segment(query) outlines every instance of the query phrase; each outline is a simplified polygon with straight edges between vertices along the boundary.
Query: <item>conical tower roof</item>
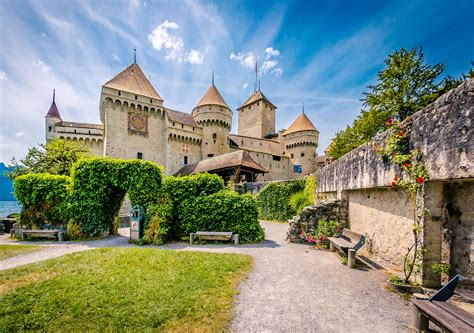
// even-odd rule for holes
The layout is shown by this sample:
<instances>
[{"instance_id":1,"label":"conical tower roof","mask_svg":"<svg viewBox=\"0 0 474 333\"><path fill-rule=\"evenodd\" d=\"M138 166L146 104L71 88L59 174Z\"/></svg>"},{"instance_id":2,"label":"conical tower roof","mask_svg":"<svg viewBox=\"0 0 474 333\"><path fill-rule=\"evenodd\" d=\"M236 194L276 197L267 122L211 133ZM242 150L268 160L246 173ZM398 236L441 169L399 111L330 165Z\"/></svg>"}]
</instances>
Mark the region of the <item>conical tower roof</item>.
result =
<instances>
[{"instance_id":1,"label":"conical tower roof","mask_svg":"<svg viewBox=\"0 0 474 333\"><path fill-rule=\"evenodd\" d=\"M260 90L256 90L238 109L238 110L244 108L244 107L254 103L261 100L265 100L267 103L271 105L276 109L276 107Z\"/></svg>"},{"instance_id":2,"label":"conical tower roof","mask_svg":"<svg viewBox=\"0 0 474 333\"><path fill-rule=\"evenodd\" d=\"M290 126L286 131L284 134L285 135L296 132L303 131L317 131L316 127L313 124L309 119L304 112L290 125Z\"/></svg>"},{"instance_id":3,"label":"conical tower roof","mask_svg":"<svg viewBox=\"0 0 474 333\"><path fill-rule=\"evenodd\" d=\"M51 105L46 115L48 117L52 117L61 119L61 117L58 109L55 102L55 90L53 90L53 100Z\"/></svg>"},{"instance_id":4,"label":"conical tower roof","mask_svg":"<svg viewBox=\"0 0 474 333\"><path fill-rule=\"evenodd\" d=\"M196 106L197 107L205 105L217 105L225 107L229 109L231 108L227 105L227 104L214 84L213 83L199 101Z\"/></svg>"},{"instance_id":5,"label":"conical tower roof","mask_svg":"<svg viewBox=\"0 0 474 333\"><path fill-rule=\"evenodd\" d=\"M124 91L139 95L157 99L162 100L162 99L146 77L140 67L135 63L133 63L128 67L105 84L103 86Z\"/></svg>"}]
</instances>

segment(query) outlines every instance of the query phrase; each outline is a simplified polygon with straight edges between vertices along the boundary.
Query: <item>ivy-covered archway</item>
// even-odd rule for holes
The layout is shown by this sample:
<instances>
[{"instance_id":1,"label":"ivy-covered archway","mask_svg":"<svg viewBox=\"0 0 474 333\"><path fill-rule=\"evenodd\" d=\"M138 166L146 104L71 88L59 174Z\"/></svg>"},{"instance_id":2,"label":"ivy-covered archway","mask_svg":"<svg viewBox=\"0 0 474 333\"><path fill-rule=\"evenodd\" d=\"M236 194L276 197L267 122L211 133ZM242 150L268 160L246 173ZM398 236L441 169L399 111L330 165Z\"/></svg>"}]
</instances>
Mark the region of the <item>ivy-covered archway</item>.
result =
<instances>
[{"instance_id":1,"label":"ivy-covered archway","mask_svg":"<svg viewBox=\"0 0 474 333\"><path fill-rule=\"evenodd\" d=\"M128 194L132 205L140 204L146 208L157 200L161 189L163 174L162 168L152 162L141 160L125 160L106 158L92 158L79 161L74 167L71 175L72 179L70 194L70 221L78 226L84 236L95 236L103 232L113 230L114 221L117 217L126 194Z\"/></svg>"}]
</instances>

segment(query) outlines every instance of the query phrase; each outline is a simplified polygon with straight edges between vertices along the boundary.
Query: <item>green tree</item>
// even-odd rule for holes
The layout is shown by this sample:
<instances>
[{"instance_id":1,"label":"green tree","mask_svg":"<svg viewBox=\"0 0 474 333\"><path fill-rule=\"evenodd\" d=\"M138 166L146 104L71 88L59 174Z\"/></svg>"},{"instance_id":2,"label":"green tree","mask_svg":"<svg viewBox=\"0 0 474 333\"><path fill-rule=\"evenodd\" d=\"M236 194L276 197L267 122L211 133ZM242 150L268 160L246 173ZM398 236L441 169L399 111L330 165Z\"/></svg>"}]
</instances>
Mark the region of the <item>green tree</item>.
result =
<instances>
[{"instance_id":1,"label":"green tree","mask_svg":"<svg viewBox=\"0 0 474 333\"><path fill-rule=\"evenodd\" d=\"M6 173L7 176L12 179L20 175L31 173L47 173L59 175L69 175L73 164L80 159L93 156L92 155L91 151L82 144L83 143L62 139L56 139L44 144L39 144L38 147L33 147L28 150L28 152L24 158L18 161L13 158L11 163L14 168L12 172Z\"/></svg>"},{"instance_id":2,"label":"green tree","mask_svg":"<svg viewBox=\"0 0 474 333\"><path fill-rule=\"evenodd\" d=\"M410 52L402 48L389 55L385 62L386 68L377 74L377 84L368 86L369 92L365 93L362 102L368 109L362 111L352 124L341 131L337 132L327 154L336 159L371 139L378 132L385 129L386 120L390 117L401 121L434 101L443 94L463 83L463 78L453 78L449 76L441 80L438 79L445 69L444 64L428 65L425 61L422 49L413 48Z\"/></svg>"}]
</instances>

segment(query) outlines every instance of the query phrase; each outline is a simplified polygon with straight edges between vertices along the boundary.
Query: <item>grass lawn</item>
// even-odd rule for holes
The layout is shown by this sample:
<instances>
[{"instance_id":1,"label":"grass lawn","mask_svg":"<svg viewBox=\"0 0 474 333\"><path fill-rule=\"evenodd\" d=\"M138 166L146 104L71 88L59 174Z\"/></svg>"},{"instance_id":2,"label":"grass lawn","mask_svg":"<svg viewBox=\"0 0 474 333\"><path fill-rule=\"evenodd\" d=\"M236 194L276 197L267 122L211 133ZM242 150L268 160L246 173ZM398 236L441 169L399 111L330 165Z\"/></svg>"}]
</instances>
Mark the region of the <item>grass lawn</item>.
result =
<instances>
[{"instance_id":1,"label":"grass lawn","mask_svg":"<svg viewBox=\"0 0 474 333\"><path fill-rule=\"evenodd\" d=\"M0 272L0 326L3 331L35 330L58 331L104 331L156 329L166 331L223 331L232 316L232 303L238 284L251 269L252 261L250 256L230 254L213 254L201 252L182 252L144 248L108 248L81 252Z\"/></svg>"},{"instance_id":2,"label":"grass lawn","mask_svg":"<svg viewBox=\"0 0 474 333\"><path fill-rule=\"evenodd\" d=\"M43 248L39 246L21 245L0 245L0 260L15 256L40 250Z\"/></svg>"}]
</instances>

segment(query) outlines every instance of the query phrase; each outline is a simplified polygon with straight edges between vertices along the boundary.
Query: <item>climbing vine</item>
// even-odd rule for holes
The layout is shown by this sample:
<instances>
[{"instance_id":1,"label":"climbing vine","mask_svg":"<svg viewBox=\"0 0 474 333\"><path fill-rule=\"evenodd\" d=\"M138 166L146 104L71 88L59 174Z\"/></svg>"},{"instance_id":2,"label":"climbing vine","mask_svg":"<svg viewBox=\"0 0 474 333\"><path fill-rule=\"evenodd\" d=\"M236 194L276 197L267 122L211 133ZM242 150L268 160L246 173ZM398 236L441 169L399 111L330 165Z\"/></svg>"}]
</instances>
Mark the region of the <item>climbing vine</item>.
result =
<instances>
[{"instance_id":1,"label":"climbing vine","mask_svg":"<svg viewBox=\"0 0 474 333\"><path fill-rule=\"evenodd\" d=\"M403 127L398 122L394 122L392 118L388 118L385 126L393 132L387 140L384 148L378 148L378 152L384 162L393 164L398 166L402 171L401 176L395 176L391 184L392 187L397 187L401 188L410 194L414 208L414 223L412 229L414 240L404 256L404 264L403 266L405 278L403 282L409 285L409 279L415 270L419 270L420 262L424 252L422 241L423 223L423 219L427 212L425 208L421 209L424 191L424 184L429 178L425 163L423 159L423 155L421 151L410 147L409 133L411 129L410 125Z\"/></svg>"}]
</instances>

